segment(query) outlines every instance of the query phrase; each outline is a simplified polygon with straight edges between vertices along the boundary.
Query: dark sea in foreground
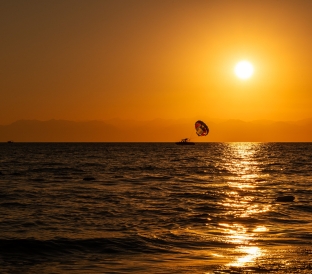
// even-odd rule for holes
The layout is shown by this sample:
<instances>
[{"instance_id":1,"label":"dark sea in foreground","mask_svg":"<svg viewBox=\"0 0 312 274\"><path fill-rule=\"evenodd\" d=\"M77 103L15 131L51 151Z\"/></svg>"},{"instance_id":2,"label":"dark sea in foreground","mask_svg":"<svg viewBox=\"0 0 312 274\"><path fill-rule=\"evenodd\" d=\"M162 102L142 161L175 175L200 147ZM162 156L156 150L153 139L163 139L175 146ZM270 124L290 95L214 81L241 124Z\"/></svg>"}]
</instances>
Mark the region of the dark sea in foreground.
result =
<instances>
[{"instance_id":1,"label":"dark sea in foreground","mask_svg":"<svg viewBox=\"0 0 312 274\"><path fill-rule=\"evenodd\" d=\"M0 273L161 273L312 273L312 143L198 143L194 146L177 146L172 143L0 143ZM275 198L290 195L295 197L294 202L277 202Z\"/></svg>"}]
</instances>

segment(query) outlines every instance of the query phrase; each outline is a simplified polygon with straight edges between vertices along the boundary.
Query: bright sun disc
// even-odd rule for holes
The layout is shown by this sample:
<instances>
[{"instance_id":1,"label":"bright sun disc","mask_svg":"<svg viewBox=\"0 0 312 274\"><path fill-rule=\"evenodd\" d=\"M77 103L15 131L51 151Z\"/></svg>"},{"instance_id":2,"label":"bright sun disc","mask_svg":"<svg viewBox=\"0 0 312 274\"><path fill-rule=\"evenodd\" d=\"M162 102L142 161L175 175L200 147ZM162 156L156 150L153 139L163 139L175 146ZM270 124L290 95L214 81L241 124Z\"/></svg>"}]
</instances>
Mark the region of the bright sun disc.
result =
<instances>
[{"instance_id":1,"label":"bright sun disc","mask_svg":"<svg viewBox=\"0 0 312 274\"><path fill-rule=\"evenodd\" d=\"M235 73L239 78L243 79L247 79L251 77L254 71L253 67L251 63L247 61L240 61L235 67Z\"/></svg>"}]
</instances>

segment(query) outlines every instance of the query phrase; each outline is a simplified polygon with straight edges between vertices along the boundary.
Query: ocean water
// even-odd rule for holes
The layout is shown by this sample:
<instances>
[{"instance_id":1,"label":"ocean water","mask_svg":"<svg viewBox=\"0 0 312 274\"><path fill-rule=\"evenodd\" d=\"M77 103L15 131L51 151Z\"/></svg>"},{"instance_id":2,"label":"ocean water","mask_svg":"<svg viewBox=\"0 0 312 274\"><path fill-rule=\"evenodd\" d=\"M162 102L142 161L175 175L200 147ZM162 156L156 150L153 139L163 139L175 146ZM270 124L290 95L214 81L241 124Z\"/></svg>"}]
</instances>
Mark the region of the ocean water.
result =
<instances>
[{"instance_id":1,"label":"ocean water","mask_svg":"<svg viewBox=\"0 0 312 274\"><path fill-rule=\"evenodd\" d=\"M0 273L184 273L312 273L312 143L198 143L194 146L183 147L168 143L1 143L0 151ZM290 195L295 197L294 202L277 202L275 198Z\"/></svg>"}]
</instances>

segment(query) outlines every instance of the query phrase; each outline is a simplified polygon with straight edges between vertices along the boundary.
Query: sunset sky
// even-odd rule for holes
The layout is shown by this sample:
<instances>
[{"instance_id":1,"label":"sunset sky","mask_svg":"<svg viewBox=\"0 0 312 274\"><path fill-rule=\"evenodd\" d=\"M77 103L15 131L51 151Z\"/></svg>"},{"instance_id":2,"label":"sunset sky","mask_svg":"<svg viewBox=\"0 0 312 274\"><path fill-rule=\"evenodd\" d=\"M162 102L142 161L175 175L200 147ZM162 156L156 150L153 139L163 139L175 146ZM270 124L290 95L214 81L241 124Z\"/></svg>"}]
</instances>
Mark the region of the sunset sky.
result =
<instances>
[{"instance_id":1,"label":"sunset sky","mask_svg":"<svg viewBox=\"0 0 312 274\"><path fill-rule=\"evenodd\" d=\"M160 118L167 119L181 119L189 117L210 117L214 119L241 119L247 121L260 119L281 120L298 120L312 117L312 0L221 1L171 0L49 0L0 0L0 67L1 71L0 92L0 124L8 124L21 119L36 119L40 120L61 119L77 121L100 120L114 118L144 120ZM247 80L239 79L234 72L235 65L242 60L248 60L254 66L254 74Z\"/></svg>"}]
</instances>

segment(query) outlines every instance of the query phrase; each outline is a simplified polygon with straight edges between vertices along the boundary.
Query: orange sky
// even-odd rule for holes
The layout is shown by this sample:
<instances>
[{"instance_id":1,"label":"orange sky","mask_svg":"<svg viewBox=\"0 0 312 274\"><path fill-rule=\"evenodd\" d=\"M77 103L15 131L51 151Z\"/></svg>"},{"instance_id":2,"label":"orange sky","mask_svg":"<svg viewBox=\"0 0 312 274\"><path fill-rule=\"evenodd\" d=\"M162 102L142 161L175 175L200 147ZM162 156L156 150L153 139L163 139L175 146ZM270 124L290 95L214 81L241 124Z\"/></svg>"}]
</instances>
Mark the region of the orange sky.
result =
<instances>
[{"instance_id":1,"label":"orange sky","mask_svg":"<svg viewBox=\"0 0 312 274\"><path fill-rule=\"evenodd\" d=\"M191 117L203 117L250 120L257 119L284 120L297 120L312 117L312 78L311 74L312 54L312 0L233 1L159 0L97 0L84 1L76 0L42 1L25 0L4 1L0 3L0 66L1 70L0 93L0 124L7 124L20 119L32 119L103 120L116 117L143 120L159 118L172 119ZM255 70L253 77L245 81L239 80L233 73L234 65L244 58L253 63Z\"/></svg>"}]
</instances>

